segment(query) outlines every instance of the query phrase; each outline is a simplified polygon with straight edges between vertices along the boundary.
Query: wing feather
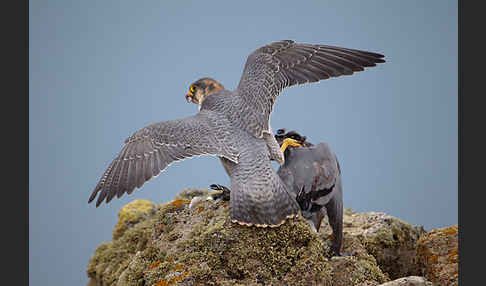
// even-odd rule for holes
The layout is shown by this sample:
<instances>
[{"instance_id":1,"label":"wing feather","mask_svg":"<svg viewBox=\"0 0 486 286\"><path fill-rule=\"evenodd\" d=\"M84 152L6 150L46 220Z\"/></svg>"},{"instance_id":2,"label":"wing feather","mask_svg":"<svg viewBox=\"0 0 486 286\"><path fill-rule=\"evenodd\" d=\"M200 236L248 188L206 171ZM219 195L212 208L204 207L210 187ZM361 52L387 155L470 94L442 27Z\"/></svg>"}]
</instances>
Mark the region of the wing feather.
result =
<instances>
[{"instance_id":1,"label":"wing feather","mask_svg":"<svg viewBox=\"0 0 486 286\"><path fill-rule=\"evenodd\" d=\"M124 159L123 162L123 166L121 170L120 188L119 189L117 193L117 197L120 198L123 194L125 192L128 190L128 174L130 162L130 159Z\"/></svg>"},{"instance_id":2,"label":"wing feather","mask_svg":"<svg viewBox=\"0 0 486 286\"><path fill-rule=\"evenodd\" d=\"M137 168L136 179L136 184L137 188L141 188L144 182L144 158L142 153L141 155L137 155L136 164Z\"/></svg>"},{"instance_id":3,"label":"wing feather","mask_svg":"<svg viewBox=\"0 0 486 286\"><path fill-rule=\"evenodd\" d=\"M196 115L181 119L161 122L150 125L136 132L126 140L124 146L118 155L110 164L93 191L88 202L92 202L98 194L97 207L106 199L106 204L115 196L120 197L125 193L131 194L135 188L141 188L143 184L164 170L172 163L196 155L206 154L220 156L237 163L239 154L236 144L231 136L232 126L224 116L207 110L203 110Z\"/></svg>"},{"instance_id":4,"label":"wing feather","mask_svg":"<svg viewBox=\"0 0 486 286\"><path fill-rule=\"evenodd\" d=\"M130 194L135 189L137 180L136 177L137 172L136 167L137 169L137 163L134 157L131 160L130 158L130 163L128 175L128 186L127 193Z\"/></svg>"},{"instance_id":5,"label":"wing feather","mask_svg":"<svg viewBox=\"0 0 486 286\"><path fill-rule=\"evenodd\" d=\"M258 124L250 127L251 131L256 137L261 137L264 131L269 130L269 119L276 99L283 88L299 84L318 81L343 75L350 75L358 71L363 71L365 67L371 67L384 62L383 55L376 53L326 45L317 45L298 43L288 40L276 42L261 47L250 54L246 62L240 81L236 90L236 94L243 97L252 110L262 111L256 115ZM256 120L250 116L242 115L242 119L247 121Z\"/></svg>"}]
</instances>

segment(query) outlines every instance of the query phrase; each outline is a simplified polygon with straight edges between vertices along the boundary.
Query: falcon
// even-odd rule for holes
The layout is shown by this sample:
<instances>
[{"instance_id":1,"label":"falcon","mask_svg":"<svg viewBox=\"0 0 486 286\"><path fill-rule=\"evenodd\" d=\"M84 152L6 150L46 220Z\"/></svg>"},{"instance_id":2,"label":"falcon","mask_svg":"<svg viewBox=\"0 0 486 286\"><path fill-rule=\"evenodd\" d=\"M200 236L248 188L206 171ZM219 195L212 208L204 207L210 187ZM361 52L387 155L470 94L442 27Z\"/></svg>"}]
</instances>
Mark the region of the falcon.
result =
<instances>
[{"instance_id":1,"label":"falcon","mask_svg":"<svg viewBox=\"0 0 486 286\"><path fill-rule=\"evenodd\" d=\"M327 143L323 142L315 145L307 141L307 138L292 130L287 132L286 129L278 129L275 138L280 145L281 150L284 154L284 163L277 171L278 175L284 183L288 190L292 192L301 209L301 213L314 232L318 232L323 218L327 215L333 234L330 256L341 256L340 250L342 243L343 219L343 207L342 192L341 171L339 163L336 156ZM232 192L224 186L216 184L211 184L210 188L224 194L223 201Z\"/></svg>"},{"instance_id":2,"label":"falcon","mask_svg":"<svg viewBox=\"0 0 486 286\"><path fill-rule=\"evenodd\" d=\"M195 115L184 118L155 123L139 130L126 139L121 151L108 166L92 193L88 202L92 202L97 196L96 207L104 201L109 202L116 196L120 197L125 193L129 194L168 167L171 163L199 155L213 155L219 157L230 179L231 190L230 203L230 215L232 222L249 226L266 227L275 227L281 225L285 220L298 214L300 210L298 203L277 174L273 171L270 159L284 164L284 156L270 128L269 118L275 102L282 89L295 85L314 82L343 75L349 75L384 62L383 55L376 53L332 46L298 43L291 40L284 40L266 45L255 50L248 56L239 84L234 91L226 90L222 84L211 78L202 78L191 84L185 97L187 101L199 105L199 111Z\"/></svg>"}]
</instances>

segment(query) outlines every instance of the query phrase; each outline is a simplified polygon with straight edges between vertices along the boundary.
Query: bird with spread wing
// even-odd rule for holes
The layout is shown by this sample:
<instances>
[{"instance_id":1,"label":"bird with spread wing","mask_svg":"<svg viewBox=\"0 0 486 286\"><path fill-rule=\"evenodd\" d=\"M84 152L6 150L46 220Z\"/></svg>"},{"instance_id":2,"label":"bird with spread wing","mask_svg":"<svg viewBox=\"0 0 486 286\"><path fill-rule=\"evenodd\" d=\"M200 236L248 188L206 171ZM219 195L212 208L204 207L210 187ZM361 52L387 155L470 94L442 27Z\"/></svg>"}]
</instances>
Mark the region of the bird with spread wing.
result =
<instances>
[{"instance_id":1,"label":"bird with spread wing","mask_svg":"<svg viewBox=\"0 0 486 286\"><path fill-rule=\"evenodd\" d=\"M383 55L376 53L332 46L297 43L288 39L262 46L248 56L239 84L234 91L226 90L222 84L210 78L202 78L190 85L186 100L199 105L199 112L193 116L151 124L137 131L125 140L125 144L120 152L107 168L89 198L90 203L97 197L96 206L100 205L103 201L110 202L115 196L120 197L125 193L129 194L168 167L171 163L198 155L213 155L219 157L230 179L231 190L230 201L230 216L232 221L248 226L273 227L281 225L288 218L299 214L300 208L295 198L272 168L270 159L284 164L284 156L271 130L269 120L275 102L282 89L295 85L314 82L343 75L349 75L384 62Z\"/></svg>"},{"instance_id":2,"label":"bird with spread wing","mask_svg":"<svg viewBox=\"0 0 486 286\"><path fill-rule=\"evenodd\" d=\"M294 130L288 131L283 128L277 130L275 137L284 155L284 162L277 171L277 174L281 179L289 191L293 193L296 200L300 206L302 217L305 218L311 228L315 232L319 232L322 220L327 216L329 224L332 229L333 238L329 254L331 256L341 256L340 250L342 245L343 225L343 201L341 171L340 165L334 152L326 142L321 142L315 145L307 141L307 137L300 134ZM223 200L229 200L231 195L231 190L222 185L216 184L211 184L210 188L217 191L211 196Z\"/></svg>"}]
</instances>

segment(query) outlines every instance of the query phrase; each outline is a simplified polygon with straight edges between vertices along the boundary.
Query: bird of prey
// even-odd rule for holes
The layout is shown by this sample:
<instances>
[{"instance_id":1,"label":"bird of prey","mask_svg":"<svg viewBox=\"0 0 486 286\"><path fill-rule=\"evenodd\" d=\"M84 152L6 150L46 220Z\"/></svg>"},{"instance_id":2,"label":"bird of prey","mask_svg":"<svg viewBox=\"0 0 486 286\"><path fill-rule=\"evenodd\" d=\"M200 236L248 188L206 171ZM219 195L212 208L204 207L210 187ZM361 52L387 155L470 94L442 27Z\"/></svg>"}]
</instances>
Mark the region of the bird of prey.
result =
<instances>
[{"instance_id":1,"label":"bird of prey","mask_svg":"<svg viewBox=\"0 0 486 286\"><path fill-rule=\"evenodd\" d=\"M165 169L171 163L193 156L206 154L218 156L230 178L231 189L230 216L232 221L248 226L273 227L281 225L287 218L295 216L300 210L298 203L277 174L272 169L270 159L283 164L284 158L270 128L269 120L275 101L283 88L343 75L348 75L383 62L383 55L376 53L332 46L299 43L289 40L285 40L266 45L255 50L248 56L239 84L233 92L226 89L221 84L210 78L202 78L191 84L185 100L199 105L199 113L189 117L155 123L139 130L125 140L125 144L120 152L110 164L89 198L90 203L98 195L96 206L100 205L106 198L107 204L115 196L120 197L125 193L129 194Z\"/></svg>"},{"instance_id":2,"label":"bird of prey","mask_svg":"<svg viewBox=\"0 0 486 286\"><path fill-rule=\"evenodd\" d=\"M278 129L275 137L280 146L281 150L284 154L284 164L280 166L277 172L278 175L284 183L288 190L292 192L301 209L301 213L311 227L313 231L318 232L323 218L327 215L333 232L333 237L330 256L341 256L340 250L342 242L343 218L342 184L341 179L341 170L336 156L327 143L323 142L316 145L306 141L306 136L301 135L295 131L287 131L284 129ZM228 195L232 193L227 187L217 184L213 184L209 187L214 190L219 190L222 194L227 194L223 199L229 200Z\"/></svg>"}]
</instances>

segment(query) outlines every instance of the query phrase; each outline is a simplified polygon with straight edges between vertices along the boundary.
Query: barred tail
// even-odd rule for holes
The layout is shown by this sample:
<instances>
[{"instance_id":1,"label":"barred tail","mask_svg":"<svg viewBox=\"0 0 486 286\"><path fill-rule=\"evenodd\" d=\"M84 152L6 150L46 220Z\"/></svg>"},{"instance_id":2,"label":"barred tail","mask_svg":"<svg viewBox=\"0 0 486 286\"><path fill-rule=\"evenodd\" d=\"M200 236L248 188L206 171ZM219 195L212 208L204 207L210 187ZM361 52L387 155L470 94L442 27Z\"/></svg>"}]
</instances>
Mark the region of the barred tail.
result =
<instances>
[{"instance_id":1,"label":"barred tail","mask_svg":"<svg viewBox=\"0 0 486 286\"><path fill-rule=\"evenodd\" d=\"M254 225L258 227L277 227L284 223L287 219L295 216L299 213L300 209L294 197L288 192L280 179L277 176L273 184L260 186L256 185L240 185L232 182L230 204L230 215L233 222L249 226Z\"/></svg>"}]
</instances>

